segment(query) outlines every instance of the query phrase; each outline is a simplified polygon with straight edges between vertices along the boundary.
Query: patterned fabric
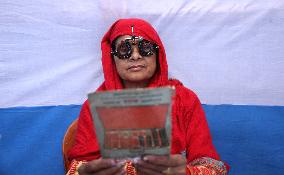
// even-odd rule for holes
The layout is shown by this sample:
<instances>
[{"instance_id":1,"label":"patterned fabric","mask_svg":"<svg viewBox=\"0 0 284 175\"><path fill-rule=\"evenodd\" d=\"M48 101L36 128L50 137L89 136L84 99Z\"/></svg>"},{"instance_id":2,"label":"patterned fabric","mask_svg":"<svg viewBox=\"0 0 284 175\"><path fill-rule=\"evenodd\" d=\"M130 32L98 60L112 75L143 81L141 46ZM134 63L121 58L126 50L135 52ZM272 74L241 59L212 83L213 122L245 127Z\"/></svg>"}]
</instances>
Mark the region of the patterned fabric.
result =
<instances>
[{"instance_id":1,"label":"patterned fabric","mask_svg":"<svg viewBox=\"0 0 284 175\"><path fill-rule=\"evenodd\" d=\"M201 157L203 158L199 158L191 162L190 163L187 167L188 171L188 174L193 175L225 175L227 174L227 170L226 167L223 162L207 157Z\"/></svg>"},{"instance_id":2,"label":"patterned fabric","mask_svg":"<svg viewBox=\"0 0 284 175\"><path fill-rule=\"evenodd\" d=\"M126 162L125 168L126 170L126 175L137 175L136 169L135 168L132 163L133 162Z\"/></svg>"},{"instance_id":3,"label":"patterned fabric","mask_svg":"<svg viewBox=\"0 0 284 175\"><path fill-rule=\"evenodd\" d=\"M78 168L83 164L87 162L85 161L79 161L73 160L71 163L70 168L66 175L79 175L78 172Z\"/></svg>"}]
</instances>

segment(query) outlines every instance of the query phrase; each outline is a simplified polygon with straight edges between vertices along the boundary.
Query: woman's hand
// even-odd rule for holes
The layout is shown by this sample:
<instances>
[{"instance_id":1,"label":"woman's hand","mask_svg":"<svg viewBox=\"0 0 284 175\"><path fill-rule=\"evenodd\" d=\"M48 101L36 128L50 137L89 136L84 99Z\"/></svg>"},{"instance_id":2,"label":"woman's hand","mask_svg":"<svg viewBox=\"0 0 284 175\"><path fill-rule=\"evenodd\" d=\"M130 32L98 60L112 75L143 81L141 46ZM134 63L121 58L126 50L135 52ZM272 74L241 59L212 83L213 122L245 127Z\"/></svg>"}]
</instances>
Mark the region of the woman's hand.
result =
<instances>
[{"instance_id":1,"label":"woman's hand","mask_svg":"<svg viewBox=\"0 0 284 175\"><path fill-rule=\"evenodd\" d=\"M79 175L92 175L90 174L99 175L121 175L125 173L125 171L124 167L125 161L119 161L112 159L98 159L91 161L84 164L79 167L78 171Z\"/></svg>"},{"instance_id":2,"label":"woman's hand","mask_svg":"<svg viewBox=\"0 0 284 175\"><path fill-rule=\"evenodd\" d=\"M144 156L142 160L138 160L136 163L137 170L140 175L185 175L186 173L186 158L183 156L179 154L175 155L165 156L160 156L150 155Z\"/></svg>"}]
</instances>

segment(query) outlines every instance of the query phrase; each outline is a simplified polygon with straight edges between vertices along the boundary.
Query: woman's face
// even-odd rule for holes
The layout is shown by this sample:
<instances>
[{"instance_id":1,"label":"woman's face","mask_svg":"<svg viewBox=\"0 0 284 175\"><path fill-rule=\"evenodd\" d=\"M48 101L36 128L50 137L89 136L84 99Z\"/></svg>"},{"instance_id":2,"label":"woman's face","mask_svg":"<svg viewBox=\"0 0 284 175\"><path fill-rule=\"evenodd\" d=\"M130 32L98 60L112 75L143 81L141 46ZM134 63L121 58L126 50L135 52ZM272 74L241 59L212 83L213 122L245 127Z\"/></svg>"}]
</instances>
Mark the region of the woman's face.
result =
<instances>
[{"instance_id":1,"label":"woman's face","mask_svg":"<svg viewBox=\"0 0 284 175\"><path fill-rule=\"evenodd\" d=\"M156 55L155 51L154 54L149 56L143 56L139 53L138 44L139 43L135 43L135 45L131 45L132 49L132 52L130 57L125 59L121 59L114 55L114 59L117 71L125 86L130 83L135 84L147 84L151 78L155 73L157 65L156 62ZM120 44L128 38L132 37L128 35L124 35L119 37L118 37L115 44L116 48L118 48Z\"/></svg>"}]
</instances>

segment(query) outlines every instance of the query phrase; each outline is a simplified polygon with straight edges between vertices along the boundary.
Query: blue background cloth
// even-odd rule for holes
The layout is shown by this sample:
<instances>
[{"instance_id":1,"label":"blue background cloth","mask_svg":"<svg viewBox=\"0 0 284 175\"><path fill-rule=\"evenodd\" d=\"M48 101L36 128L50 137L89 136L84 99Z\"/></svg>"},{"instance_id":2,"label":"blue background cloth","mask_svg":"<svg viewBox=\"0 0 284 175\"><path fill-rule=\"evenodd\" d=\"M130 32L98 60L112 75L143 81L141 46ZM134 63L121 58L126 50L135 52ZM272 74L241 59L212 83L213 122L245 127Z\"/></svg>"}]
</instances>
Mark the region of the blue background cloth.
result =
<instances>
[{"instance_id":1,"label":"blue background cloth","mask_svg":"<svg viewBox=\"0 0 284 175\"><path fill-rule=\"evenodd\" d=\"M222 159L231 166L230 175L255 175L259 174L272 175L284 175L284 169L283 165L284 159L284 107L223 105L203 105L206 112L209 125L214 143ZM0 143L1 156L0 163L0 175L30 174L37 175L64 174L62 154L62 141L66 130L73 120L77 118L81 107L80 105L67 105L65 106L31 107L21 107L0 109L0 132L1 136Z\"/></svg>"}]
</instances>

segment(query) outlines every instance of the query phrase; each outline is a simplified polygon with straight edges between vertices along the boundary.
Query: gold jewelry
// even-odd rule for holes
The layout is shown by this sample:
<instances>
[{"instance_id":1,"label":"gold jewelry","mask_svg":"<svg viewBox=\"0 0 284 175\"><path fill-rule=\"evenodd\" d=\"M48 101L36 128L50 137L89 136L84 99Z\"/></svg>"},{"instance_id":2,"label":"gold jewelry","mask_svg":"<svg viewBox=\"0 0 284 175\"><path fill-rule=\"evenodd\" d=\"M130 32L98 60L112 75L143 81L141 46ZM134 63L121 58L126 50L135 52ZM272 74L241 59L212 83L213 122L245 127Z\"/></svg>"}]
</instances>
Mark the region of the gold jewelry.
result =
<instances>
[{"instance_id":1,"label":"gold jewelry","mask_svg":"<svg viewBox=\"0 0 284 175\"><path fill-rule=\"evenodd\" d=\"M169 167L161 173L164 173L162 174L168 175L172 175L171 168Z\"/></svg>"}]
</instances>

